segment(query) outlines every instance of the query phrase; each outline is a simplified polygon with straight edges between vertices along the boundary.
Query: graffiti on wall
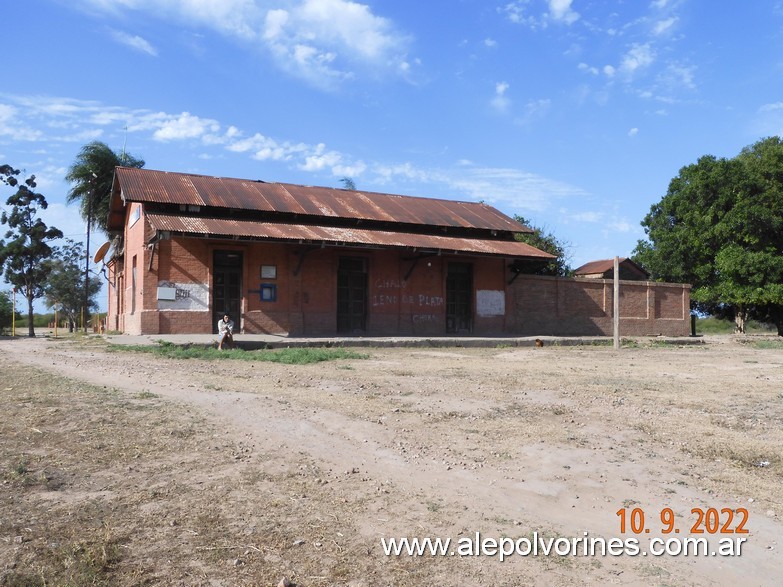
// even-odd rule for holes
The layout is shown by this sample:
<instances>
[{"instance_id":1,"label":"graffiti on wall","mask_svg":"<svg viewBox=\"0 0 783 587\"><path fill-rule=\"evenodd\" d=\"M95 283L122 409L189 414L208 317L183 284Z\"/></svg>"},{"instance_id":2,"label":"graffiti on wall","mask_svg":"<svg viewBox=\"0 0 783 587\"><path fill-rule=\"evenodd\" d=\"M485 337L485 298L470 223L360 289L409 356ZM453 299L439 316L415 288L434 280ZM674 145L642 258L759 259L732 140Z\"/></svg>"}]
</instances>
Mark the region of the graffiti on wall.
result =
<instances>
[{"instance_id":1,"label":"graffiti on wall","mask_svg":"<svg viewBox=\"0 0 783 587\"><path fill-rule=\"evenodd\" d=\"M158 310L187 311L207 311L209 308L209 289L207 285L196 283L177 283L166 281L160 281L158 284Z\"/></svg>"},{"instance_id":2,"label":"graffiti on wall","mask_svg":"<svg viewBox=\"0 0 783 587\"><path fill-rule=\"evenodd\" d=\"M378 278L374 283L374 291L380 292L371 296L371 303L373 307L399 306L397 305L409 306L409 310L414 311L421 308L429 309L442 307L445 299L441 296L433 296L422 294L417 294L406 291L408 284L405 280L389 279ZM435 316L431 314L416 314L422 316L429 316L421 321L428 321L430 316L434 321Z\"/></svg>"}]
</instances>

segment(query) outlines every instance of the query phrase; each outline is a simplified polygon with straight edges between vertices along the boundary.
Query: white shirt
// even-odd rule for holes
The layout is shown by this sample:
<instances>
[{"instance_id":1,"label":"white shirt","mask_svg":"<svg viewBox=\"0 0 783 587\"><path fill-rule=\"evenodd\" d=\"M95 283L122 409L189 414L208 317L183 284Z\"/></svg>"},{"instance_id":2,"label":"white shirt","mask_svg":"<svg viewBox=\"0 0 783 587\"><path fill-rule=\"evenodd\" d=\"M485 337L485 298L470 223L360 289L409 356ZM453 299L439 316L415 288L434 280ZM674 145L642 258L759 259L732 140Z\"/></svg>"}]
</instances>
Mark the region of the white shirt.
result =
<instances>
[{"instance_id":1,"label":"white shirt","mask_svg":"<svg viewBox=\"0 0 783 587\"><path fill-rule=\"evenodd\" d=\"M234 322L229 319L227 323L223 318L218 321L218 333L222 336L226 334L233 334Z\"/></svg>"}]
</instances>

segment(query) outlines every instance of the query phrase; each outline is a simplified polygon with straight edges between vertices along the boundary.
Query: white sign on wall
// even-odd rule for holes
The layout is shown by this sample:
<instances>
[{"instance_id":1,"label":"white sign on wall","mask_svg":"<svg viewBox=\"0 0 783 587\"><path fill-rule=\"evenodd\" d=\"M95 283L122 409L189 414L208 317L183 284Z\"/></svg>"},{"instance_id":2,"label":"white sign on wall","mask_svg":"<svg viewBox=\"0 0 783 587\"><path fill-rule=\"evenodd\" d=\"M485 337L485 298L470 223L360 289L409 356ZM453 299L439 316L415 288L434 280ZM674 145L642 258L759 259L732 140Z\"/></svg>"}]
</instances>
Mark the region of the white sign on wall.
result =
<instances>
[{"instance_id":1,"label":"white sign on wall","mask_svg":"<svg viewBox=\"0 0 783 587\"><path fill-rule=\"evenodd\" d=\"M483 317L503 316L505 313L505 294L503 291L489 290L477 290L476 295L477 312L478 316Z\"/></svg>"},{"instance_id":2,"label":"white sign on wall","mask_svg":"<svg viewBox=\"0 0 783 587\"><path fill-rule=\"evenodd\" d=\"M209 289L207 285L196 283L177 283L166 281L162 281L158 283L158 310L187 311L207 311L209 308Z\"/></svg>"}]
</instances>

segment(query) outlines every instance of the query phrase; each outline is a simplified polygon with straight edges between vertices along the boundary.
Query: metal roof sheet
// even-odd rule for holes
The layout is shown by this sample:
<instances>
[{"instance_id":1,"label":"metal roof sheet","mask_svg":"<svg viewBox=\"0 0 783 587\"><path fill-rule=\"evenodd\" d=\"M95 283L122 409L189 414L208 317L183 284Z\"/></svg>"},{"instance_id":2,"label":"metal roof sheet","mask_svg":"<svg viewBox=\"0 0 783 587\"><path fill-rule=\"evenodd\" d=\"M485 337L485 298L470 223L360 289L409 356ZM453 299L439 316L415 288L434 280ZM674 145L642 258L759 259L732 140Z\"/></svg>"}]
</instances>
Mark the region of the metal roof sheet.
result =
<instances>
[{"instance_id":1,"label":"metal roof sheet","mask_svg":"<svg viewBox=\"0 0 783 587\"><path fill-rule=\"evenodd\" d=\"M290 241L335 245L362 245L370 247L401 248L498 256L513 258L553 259L551 255L522 242L464 238L415 234L400 232L295 224L273 223L147 213L146 218L153 229L175 233L232 238L236 237Z\"/></svg>"},{"instance_id":2,"label":"metal roof sheet","mask_svg":"<svg viewBox=\"0 0 783 587\"><path fill-rule=\"evenodd\" d=\"M201 206L337 218L447 227L475 228L519 233L532 231L491 206L481 203L457 201L320 187L216 177L131 168L119 167L116 170L111 222L120 222L123 203L119 198L120 192L125 202L150 202L180 205Z\"/></svg>"},{"instance_id":3,"label":"metal roof sheet","mask_svg":"<svg viewBox=\"0 0 783 587\"><path fill-rule=\"evenodd\" d=\"M588 262L574 270L574 275L581 275L602 274L608 271L613 271L614 265L614 259L608 259L606 260L599 260ZM649 273L643 268L628 258L619 258L619 264L633 267L640 272L649 276Z\"/></svg>"}]
</instances>

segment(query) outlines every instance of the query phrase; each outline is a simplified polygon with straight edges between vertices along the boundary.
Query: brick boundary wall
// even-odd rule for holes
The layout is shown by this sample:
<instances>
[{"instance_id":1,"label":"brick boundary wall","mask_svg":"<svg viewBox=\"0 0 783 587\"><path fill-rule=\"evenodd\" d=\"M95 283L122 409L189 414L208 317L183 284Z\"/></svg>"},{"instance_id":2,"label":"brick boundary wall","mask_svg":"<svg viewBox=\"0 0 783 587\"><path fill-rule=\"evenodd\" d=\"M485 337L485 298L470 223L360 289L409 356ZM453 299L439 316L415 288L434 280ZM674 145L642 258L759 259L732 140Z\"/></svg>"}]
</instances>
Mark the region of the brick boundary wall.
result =
<instances>
[{"instance_id":1,"label":"brick boundary wall","mask_svg":"<svg viewBox=\"0 0 783 587\"><path fill-rule=\"evenodd\" d=\"M613 306L613 281L605 279L563 278L527 275L520 275L507 289L507 333L522 336L545 335L580 335L611 336L613 332L612 310ZM620 336L688 336L690 332L690 285L654 282L620 280Z\"/></svg>"}]
</instances>

